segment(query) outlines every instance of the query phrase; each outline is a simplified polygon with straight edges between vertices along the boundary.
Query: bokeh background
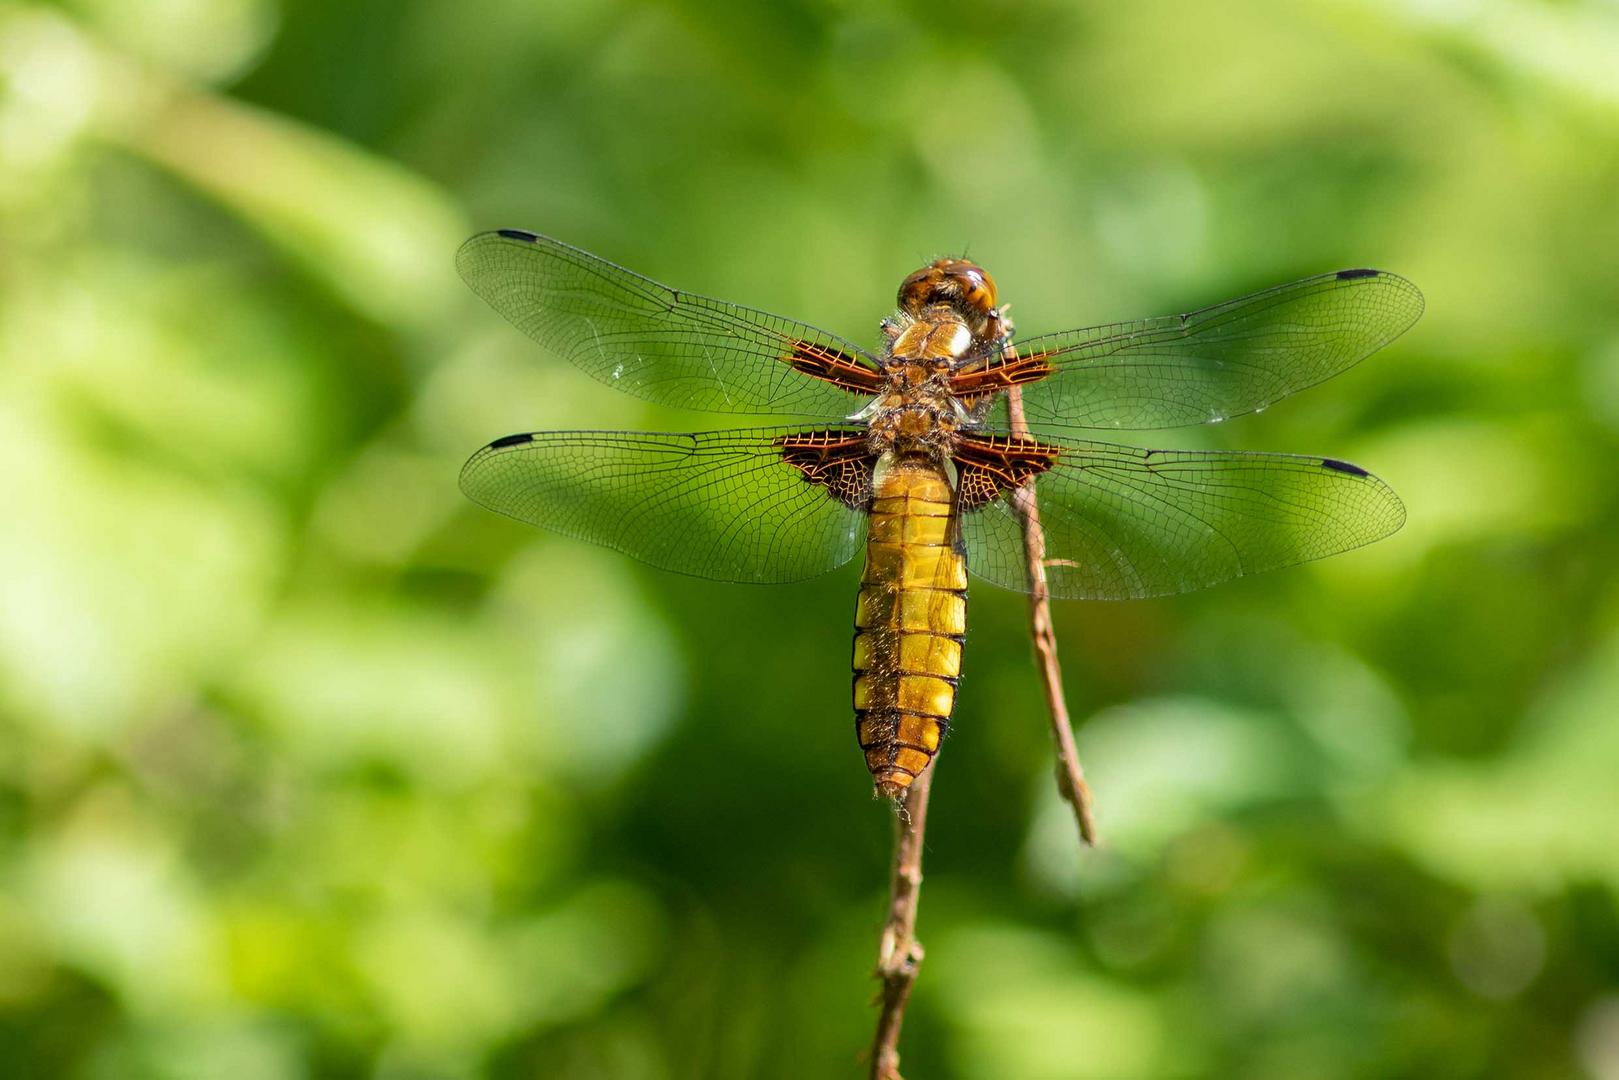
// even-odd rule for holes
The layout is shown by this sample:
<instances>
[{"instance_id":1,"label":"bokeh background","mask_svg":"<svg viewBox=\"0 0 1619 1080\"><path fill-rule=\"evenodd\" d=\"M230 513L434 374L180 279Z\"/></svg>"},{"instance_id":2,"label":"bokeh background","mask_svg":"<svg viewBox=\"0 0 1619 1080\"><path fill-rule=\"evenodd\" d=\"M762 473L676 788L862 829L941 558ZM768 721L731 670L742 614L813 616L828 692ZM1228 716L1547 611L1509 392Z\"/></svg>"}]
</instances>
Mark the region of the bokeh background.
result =
<instances>
[{"instance_id":1,"label":"bokeh background","mask_svg":"<svg viewBox=\"0 0 1619 1080\"><path fill-rule=\"evenodd\" d=\"M850 3L204 0L78 0L58 6L0 3L0 1076L88 1078L834 1077L861 1073L892 826L853 745L847 667L856 567L801 586L756 589L683 580L479 511L455 487L463 458L493 436L545 427L721 428L616 395L540 351L467 293L452 271L457 243L488 226L542 230L681 287L780 311L869 342L901 276L931 256L966 251L993 271L1026 333L1183 310L1328 268L1381 265L1419 282L1429 307L1417 329L1357 370L1241 423L1146 441L1332 454L1372 467L1408 501L1405 531L1366 551L1176 599L1058 606L1057 630L1106 846L1082 853L1052 780L1047 729L1019 597L979 586L957 719L936 779L920 931L928 953L902 1046L908 1075L934 1077L1619 1077L1619 74L1619 8L1606 2Z\"/></svg>"}]
</instances>

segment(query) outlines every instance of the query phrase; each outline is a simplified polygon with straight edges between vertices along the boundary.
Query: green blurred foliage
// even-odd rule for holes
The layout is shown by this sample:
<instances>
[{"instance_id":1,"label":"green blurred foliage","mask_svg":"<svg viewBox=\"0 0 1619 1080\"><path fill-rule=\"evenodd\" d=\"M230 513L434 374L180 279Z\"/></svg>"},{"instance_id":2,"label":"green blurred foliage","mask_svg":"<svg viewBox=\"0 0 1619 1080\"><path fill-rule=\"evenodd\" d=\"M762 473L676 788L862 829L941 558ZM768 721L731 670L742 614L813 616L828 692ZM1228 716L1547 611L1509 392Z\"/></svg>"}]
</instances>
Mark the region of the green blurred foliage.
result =
<instances>
[{"instance_id":1,"label":"green blurred foliage","mask_svg":"<svg viewBox=\"0 0 1619 1080\"><path fill-rule=\"evenodd\" d=\"M0 977L0 1075L79 1078L828 1077L860 1072L891 829L853 745L847 674L854 569L800 586L755 590L679 579L479 512L456 491L458 464L490 437L535 428L725 426L624 400L543 354L467 295L451 269L455 245L476 227L533 227L668 281L871 339L899 278L929 256L966 249L994 272L1027 333L1180 310L1335 266L1383 265L1421 284L1429 312L1413 333L1359 369L1264 415L1187 436L1198 444L1330 453L1371 466L1405 496L1411 522L1394 540L1325 563L1148 604L1063 604L1056 620L1106 845L1083 854L1052 782L1046 724L1018 597L979 587L957 719L936 784L920 932L929 950L902 1047L916 1077L1619 1077L1619 67L1619 10L1601 0L1176 4L575 2L315 4L302 0L68 0L56 7L0 2Z\"/></svg>"}]
</instances>

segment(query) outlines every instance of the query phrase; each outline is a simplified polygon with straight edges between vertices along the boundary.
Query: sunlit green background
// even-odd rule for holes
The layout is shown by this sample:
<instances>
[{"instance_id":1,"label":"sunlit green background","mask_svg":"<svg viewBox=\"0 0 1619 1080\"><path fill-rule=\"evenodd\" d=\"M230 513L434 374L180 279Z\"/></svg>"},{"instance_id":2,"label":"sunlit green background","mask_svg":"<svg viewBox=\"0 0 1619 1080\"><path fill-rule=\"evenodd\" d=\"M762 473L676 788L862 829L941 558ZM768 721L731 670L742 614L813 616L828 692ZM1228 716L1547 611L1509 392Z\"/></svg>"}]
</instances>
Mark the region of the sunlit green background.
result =
<instances>
[{"instance_id":1,"label":"sunlit green background","mask_svg":"<svg viewBox=\"0 0 1619 1080\"><path fill-rule=\"evenodd\" d=\"M1423 322L1364 366L1261 416L1164 441L1332 454L1372 467L1407 500L1405 531L1367 551L1177 599L1059 606L1056 625L1106 846L1083 854L1052 780L1048 732L1018 596L979 586L957 719L937 772L920 930L928 951L902 1048L913 1078L1619 1076L1619 101L1619 7L1586 2L853 3L80 0L55 7L0 3L0 1076L89 1078L834 1077L860 1074L891 836L851 732L848 656L856 568L801 586L751 589L677 578L479 511L456 490L459 464L489 438L542 427L725 427L643 407L551 359L471 297L452 272L459 240L495 225L547 232L679 286L782 312L869 342L901 276L929 257L966 250L993 272L1026 333L1182 310L1322 270L1372 264L1411 276L1429 298Z\"/></svg>"}]
</instances>

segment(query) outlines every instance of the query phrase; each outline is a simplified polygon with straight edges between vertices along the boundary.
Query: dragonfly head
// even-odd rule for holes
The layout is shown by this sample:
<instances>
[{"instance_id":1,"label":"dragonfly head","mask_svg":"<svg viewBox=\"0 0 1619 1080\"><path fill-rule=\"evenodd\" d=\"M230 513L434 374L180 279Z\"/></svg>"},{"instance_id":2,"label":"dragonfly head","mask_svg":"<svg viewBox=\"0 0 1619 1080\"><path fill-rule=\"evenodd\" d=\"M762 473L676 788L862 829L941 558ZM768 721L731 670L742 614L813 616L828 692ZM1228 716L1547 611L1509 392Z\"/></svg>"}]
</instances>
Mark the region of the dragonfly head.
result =
<instances>
[{"instance_id":1,"label":"dragonfly head","mask_svg":"<svg viewBox=\"0 0 1619 1080\"><path fill-rule=\"evenodd\" d=\"M945 305L956 311L964 318L975 335L981 334L987 324L996 317L997 294L993 278L979 266L963 259L941 258L909 275L901 285L898 296L900 308L915 318L921 318L930 306Z\"/></svg>"}]
</instances>

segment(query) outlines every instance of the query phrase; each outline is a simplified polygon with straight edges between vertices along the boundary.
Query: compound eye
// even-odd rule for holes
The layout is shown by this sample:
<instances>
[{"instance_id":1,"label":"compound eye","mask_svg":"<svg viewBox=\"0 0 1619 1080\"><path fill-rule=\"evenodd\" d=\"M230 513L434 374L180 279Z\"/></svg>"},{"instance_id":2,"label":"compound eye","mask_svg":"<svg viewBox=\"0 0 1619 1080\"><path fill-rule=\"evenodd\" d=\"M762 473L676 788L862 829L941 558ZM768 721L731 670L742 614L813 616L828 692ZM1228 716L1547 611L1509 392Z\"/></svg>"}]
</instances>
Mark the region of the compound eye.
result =
<instances>
[{"instance_id":1,"label":"compound eye","mask_svg":"<svg viewBox=\"0 0 1619 1080\"><path fill-rule=\"evenodd\" d=\"M987 318L996 304L996 289L992 278L978 266L961 259L941 259L907 277L901 287L899 297L901 309L918 316L926 307L936 304L950 305L977 321Z\"/></svg>"},{"instance_id":2,"label":"compound eye","mask_svg":"<svg viewBox=\"0 0 1619 1080\"><path fill-rule=\"evenodd\" d=\"M972 266L958 272L964 284L964 290L968 303L977 310L986 314L991 313L996 303L996 290L992 279L980 268Z\"/></svg>"}]
</instances>

